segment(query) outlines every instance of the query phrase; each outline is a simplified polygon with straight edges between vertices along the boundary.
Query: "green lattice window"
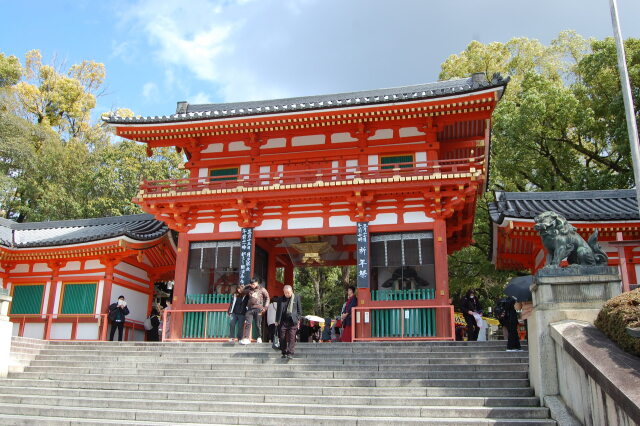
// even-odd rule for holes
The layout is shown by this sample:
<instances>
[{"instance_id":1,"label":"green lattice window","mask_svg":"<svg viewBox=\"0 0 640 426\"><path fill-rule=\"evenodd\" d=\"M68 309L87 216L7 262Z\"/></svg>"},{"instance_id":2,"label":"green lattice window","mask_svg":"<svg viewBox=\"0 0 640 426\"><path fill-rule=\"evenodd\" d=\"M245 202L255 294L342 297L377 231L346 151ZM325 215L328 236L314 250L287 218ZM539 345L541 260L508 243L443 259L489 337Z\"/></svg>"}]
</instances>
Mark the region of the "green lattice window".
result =
<instances>
[{"instance_id":1,"label":"green lattice window","mask_svg":"<svg viewBox=\"0 0 640 426\"><path fill-rule=\"evenodd\" d=\"M18 285L13 288L13 297L11 309L11 314L17 315L36 314L41 314L44 285Z\"/></svg>"},{"instance_id":2,"label":"green lattice window","mask_svg":"<svg viewBox=\"0 0 640 426\"><path fill-rule=\"evenodd\" d=\"M387 156L382 156L380 160L382 165L381 169L392 169L396 167L404 168L408 168L413 166L414 159L412 154L407 155Z\"/></svg>"},{"instance_id":3,"label":"green lattice window","mask_svg":"<svg viewBox=\"0 0 640 426\"><path fill-rule=\"evenodd\" d=\"M211 181L215 181L236 180L240 170L236 167L232 167L234 168L212 169L211 168L210 173Z\"/></svg>"},{"instance_id":4,"label":"green lattice window","mask_svg":"<svg viewBox=\"0 0 640 426\"><path fill-rule=\"evenodd\" d=\"M65 284L64 289L64 293L61 314L90 314L94 313L95 304L96 284Z\"/></svg>"}]
</instances>

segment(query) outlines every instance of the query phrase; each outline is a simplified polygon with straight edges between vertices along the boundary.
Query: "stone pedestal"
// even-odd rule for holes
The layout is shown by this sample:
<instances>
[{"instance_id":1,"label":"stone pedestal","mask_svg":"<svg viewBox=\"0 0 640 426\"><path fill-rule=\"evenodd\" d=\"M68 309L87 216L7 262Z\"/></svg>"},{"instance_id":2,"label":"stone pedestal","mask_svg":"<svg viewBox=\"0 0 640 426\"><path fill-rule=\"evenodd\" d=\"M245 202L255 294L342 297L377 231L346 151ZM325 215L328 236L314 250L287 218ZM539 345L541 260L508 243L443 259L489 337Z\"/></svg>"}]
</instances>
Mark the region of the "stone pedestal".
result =
<instances>
[{"instance_id":1,"label":"stone pedestal","mask_svg":"<svg viewBox=\"0 0 640 426\"><path fill-rule=\"evenodd\" d=\"M621 290L621 281L617 268L606 266L572 266L565 268L551 267L540 270L535 276L531 287L533 298L533 309L528 321L530 380L537 396L544 402L544 397L559 394L558 376L555 350L549 327L551 323L566 320L577 320L593 323L605 301L620 294Z\"/></svg>"},{"instance_id":2,"label":"stone pedestal","mask_svg":"<svg viewBox=\"0 0 640 426\"><path fill-rule=\"evenodd\" d=\"M7 377L8 369L10 358L10 352L13 326L8 317L8 308L12 298L2 291L0 287L0 377Z\"/></svg>"}]
</instances>

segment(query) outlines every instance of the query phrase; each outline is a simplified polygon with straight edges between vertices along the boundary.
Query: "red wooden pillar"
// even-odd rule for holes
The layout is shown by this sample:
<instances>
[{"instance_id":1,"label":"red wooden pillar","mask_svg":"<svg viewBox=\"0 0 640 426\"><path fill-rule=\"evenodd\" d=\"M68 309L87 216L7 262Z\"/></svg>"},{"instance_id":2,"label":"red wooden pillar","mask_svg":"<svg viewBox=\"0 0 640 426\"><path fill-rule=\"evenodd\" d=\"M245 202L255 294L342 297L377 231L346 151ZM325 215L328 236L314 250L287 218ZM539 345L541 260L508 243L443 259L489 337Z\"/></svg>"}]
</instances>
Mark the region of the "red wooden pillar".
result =
<instances>
[{"instance_id":1,"label":"red wooden pillar","mask_svg":"<svg viewBox=\"0 0 640 426\"><path fill-rule=\"evenodd\" d=\"M178 238L178 244L176 258L176 266L174 280L174 284L172 306L172 310L181 310L185 308L186 289L188 269L189 243L186 232L180 232ZM171 323L170 326L170 338L180 338L181 336L183 313L175 313L170 316Z\"/></svg>"},{"instance_id":2,"label":"red wooden pillar","mask_svg":"<svg viewBox=\"0 0 640 426\"><path fill-rule=\"evenodd\" d=\"M283 295L283 287L282 283L277 282L276 275L277 262L276 255L273 251L273 245L268 252L268 262L266 282L267 284L267 289L271 298Z\"/></svg>"},{"instance_id":3,"label":"red wooden pillar","mask_svg":"<svg viewBox=\"0 0 640 426\"><path fill-rule=\"evenodd\" d=\"M292 286L293 289L294 285L294 267L292 263L290 263L284 267L284 284Z\"/></svg>"},{"instance_id":4,"label":"red wooden pillar","mask_svg":"<svg viewBox=\"0 0 640 426\"><path fill-rule=\"evenodd\" d=\"M450 305L449 298L448 267L447 242L446 233L446 223L444 219L439 218L435 220L433 229L434 239L435 277L435 287L436 293L435 297L437 305L442 306ZM436 313L436 337L453 337L449 336L453 319L448 311L444 309L438 309Z\"/></svg>"},{"instance_id":5,"label":"red wooden pillar","mask_svg":"<svg viewBox=\"0 0 640 426\"><path fill-rule=\"evenodd\" d=\"M50 315L47 315L46 320L44 334L44 339L49 340L50 338L53 319L54 310L57 290L58 289L59 273L60 269L66 264L66 262L54 261L47 264L52 271L51 276L51 281L49 294L49 298L47 302L47 307L45 312ZM61 299L59 303L62 303Z\"/></svg>"}]
</instances>

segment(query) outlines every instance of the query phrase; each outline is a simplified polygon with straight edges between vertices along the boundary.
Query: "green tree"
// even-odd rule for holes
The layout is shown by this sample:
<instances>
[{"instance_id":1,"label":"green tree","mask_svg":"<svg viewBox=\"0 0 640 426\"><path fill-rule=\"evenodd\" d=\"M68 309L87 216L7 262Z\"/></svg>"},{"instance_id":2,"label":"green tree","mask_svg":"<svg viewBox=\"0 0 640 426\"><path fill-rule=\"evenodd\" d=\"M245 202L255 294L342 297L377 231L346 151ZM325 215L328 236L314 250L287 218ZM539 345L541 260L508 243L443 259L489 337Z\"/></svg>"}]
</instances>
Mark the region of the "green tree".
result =
<instances>
[{"instance_id":1,"label":"green tree","mask_svg":"<svg viewBox=\"0 0 640 426\"><path fill-rule=\"evenodd\" d=\"M71 66L66 73L60 73L54 66L43 64L39 51L29 51L24 69L16 57L0 54L0 179L0 207L4 216L21 222L81 218L139 213L140 209L130 201L137 194L140 181L184 177L185 173L179 166L183 161L182 155L168 148L156 149L148 159L145 145L129 141L113 141L110 129L102 124L91 125L91 115L105 75L104 65L89 60ZM116 112L122 115L133 115L131 111L123 109Z\"/></svg>"},{"instance_id":2,"label":"green tree","mask_svg":"<svg viewBox=\"0 0 640 426\"><path fill-rule=\"evenodd\" d=\"M511 81L493 116L491 166L489 187L510 191L549 191L626 188L633 184L626 125L616 62L616 52L613 40L586 40L574 32L563 32L548 45L527 38L515 38L506 43L483 44L473 41L460 55L452 55L442 64L440 78L463 77L475 72L483 72L489 80L496 72L511 76ZM491 248L489 222L485 203L493 198L489 192L478 202L473 244L449 257L452 296L457 297L469 288L476 288L487 304L500 294L509 277L517 272L497 272L488 261ZM640 40L628 39L625 44L637 112L640 100Z\"/></svg>"},{"instance_id":3,"label":"green tree","mask_svg":"<svg viewBox=\"0 0 640 426\"><path fill-rule=\"evenodd\" d=\"M301 267L295 269L295 291L301 296L303 311L305 314L311 314L320 316L324 318L329 317L335 318L340 313L340 309L345 300L345 295L346 287L355 283L355 267Z\"/></svg>"}]
</instances>

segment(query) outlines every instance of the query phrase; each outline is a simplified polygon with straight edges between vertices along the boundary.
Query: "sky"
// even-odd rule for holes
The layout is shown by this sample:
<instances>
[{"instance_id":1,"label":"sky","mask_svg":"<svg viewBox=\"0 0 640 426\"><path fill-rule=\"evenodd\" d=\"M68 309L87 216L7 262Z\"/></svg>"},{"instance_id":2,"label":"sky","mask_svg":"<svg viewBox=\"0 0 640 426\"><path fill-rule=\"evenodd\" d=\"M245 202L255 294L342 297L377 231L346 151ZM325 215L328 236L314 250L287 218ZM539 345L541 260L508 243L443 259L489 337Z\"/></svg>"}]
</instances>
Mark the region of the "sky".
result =
<instances>
[{"instance_id":1,"label":"sky","mask_svg":"<svg viewBox=\"0 0 640 426\"><path fill-rule=\"evenodd\" d=\"M514 37L529 37L548 43L563 30L571 29L586 37L604 38L613 35L608 0L504 0L500 2L468 0L113 0L102 2L86 0L34 0L28 1L0 0L0 53L18 56L24 64L24 54L31 49L40 49L44 60L69 65L88 59L106 64L105 92L98 100L95 115L118 108L128 108L143 116L167 115L175 112L176 102L185 100L192 104L244 101L367 90L437 81L441 63L450 55L460 53L473 39L484 43L505 42ZM640 0L617 0L623 36L640 38Z\"/></svg>"}]
</instances>

